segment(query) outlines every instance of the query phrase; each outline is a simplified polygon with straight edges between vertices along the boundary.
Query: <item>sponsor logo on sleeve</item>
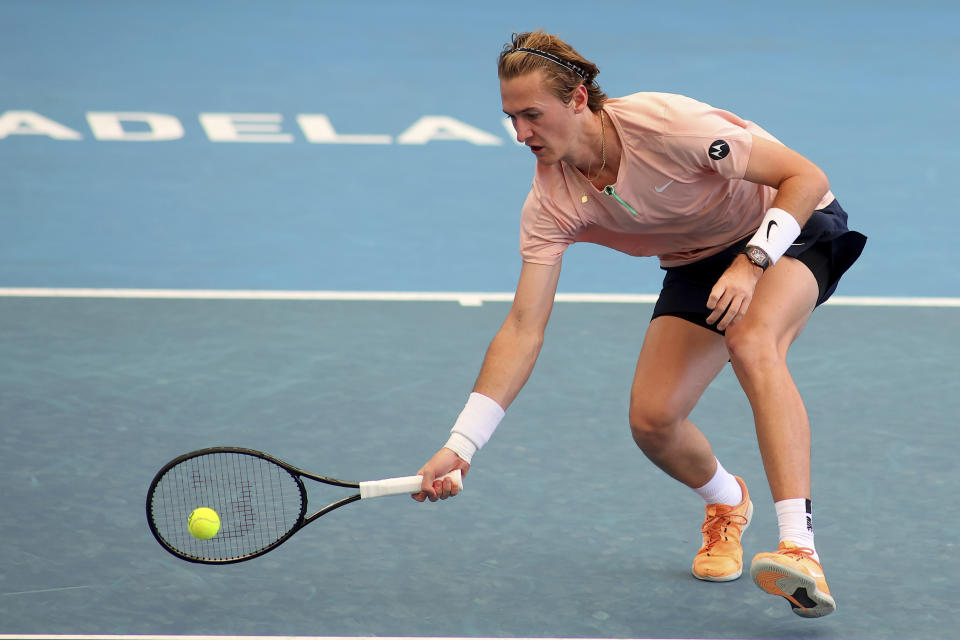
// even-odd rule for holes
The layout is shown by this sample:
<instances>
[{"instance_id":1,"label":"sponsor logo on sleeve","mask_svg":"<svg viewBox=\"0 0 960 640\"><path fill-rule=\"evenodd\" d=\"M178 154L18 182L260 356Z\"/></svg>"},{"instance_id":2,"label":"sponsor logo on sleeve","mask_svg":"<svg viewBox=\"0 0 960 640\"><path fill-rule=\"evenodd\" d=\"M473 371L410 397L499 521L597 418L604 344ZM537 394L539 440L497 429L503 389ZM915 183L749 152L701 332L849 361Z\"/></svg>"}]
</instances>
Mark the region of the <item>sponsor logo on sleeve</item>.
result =
<instances>
[{"instance_id":1,"label":"sponsor logo on sleeve","mask_svg":"<svg viewBox=\"0 0 960 640\"><path fill-rule=\"evenodd\" d=\"M710 158L714 160L722 160L729 154L730 148L727 142L721 139L715 141L710 145L708 153Z\"/></svg>"}]
</instances>

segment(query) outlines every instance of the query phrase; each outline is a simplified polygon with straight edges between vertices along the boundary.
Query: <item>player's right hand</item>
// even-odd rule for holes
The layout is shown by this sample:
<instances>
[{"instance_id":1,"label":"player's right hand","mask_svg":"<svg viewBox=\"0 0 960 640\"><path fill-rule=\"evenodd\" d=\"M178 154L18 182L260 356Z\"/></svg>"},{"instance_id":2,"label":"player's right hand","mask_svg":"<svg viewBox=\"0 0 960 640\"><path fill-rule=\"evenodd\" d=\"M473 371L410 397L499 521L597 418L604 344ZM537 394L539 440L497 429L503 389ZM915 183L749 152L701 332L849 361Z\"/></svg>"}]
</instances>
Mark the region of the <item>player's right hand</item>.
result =
<instances>
[{"instance_id":1,"label":"player's right hand","mask_svg":"<svg viewBox=\"0 0 960 640\"><path fill-rule=\"evenodd\" d=\"M412 495L413 499L419 502L423 502L428 499L432 502L449 498L459 493L460 487L455 484L448 478L440 480L438 478L457 469L461 469L461 474L465 477L471 465L466 462L450 449L441 448L416 474L423 476L421 492Z\"/></svg>"}]
</instances>

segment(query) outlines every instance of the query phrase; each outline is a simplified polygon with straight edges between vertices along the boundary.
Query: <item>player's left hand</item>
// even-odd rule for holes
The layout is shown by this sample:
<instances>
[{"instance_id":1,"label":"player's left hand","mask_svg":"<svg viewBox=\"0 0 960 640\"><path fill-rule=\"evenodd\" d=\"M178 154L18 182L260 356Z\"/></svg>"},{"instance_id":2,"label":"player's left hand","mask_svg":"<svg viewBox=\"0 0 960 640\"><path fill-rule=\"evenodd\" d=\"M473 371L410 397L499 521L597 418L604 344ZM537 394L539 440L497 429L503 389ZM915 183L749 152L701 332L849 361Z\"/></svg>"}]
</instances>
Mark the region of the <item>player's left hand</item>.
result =
<instances>
[{"instance_id":1,"label":"player's left hand","mask_svg":"<svg viewBox=\"0 0 960 640\"><path fill-rule=\"evenodd\" d=\"M720 277L712 289L707 302L707 307L712 311L705 321L709 324L716 323L717 329L723 331L732 326L742 319L747 312L753 297L756 285L763 272L761 268L753 264L743 255L739 255Z\"/></svg>"}]
</instances>

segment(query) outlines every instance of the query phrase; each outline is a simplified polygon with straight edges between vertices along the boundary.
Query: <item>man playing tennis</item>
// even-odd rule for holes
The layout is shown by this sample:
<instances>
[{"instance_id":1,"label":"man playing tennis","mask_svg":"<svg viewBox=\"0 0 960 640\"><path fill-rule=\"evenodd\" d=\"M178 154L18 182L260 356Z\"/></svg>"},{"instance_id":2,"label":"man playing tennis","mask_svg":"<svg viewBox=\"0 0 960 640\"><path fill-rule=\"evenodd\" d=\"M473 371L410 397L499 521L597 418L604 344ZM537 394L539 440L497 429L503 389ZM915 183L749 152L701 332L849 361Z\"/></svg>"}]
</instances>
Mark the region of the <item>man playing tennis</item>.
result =
<instances>
[{"instance_id":1,"label":"man playing tennis","mask_svg":"<svg viewBox=\"0 0 960 640\"><path fill-rule=\"evenodd\" d=\"M703 433L687 418L706 388L729 361L751 405L760 450L781 530L778 549L754 557L750 574L761 589L787 599L798 616L819 617L835 611L814 544L810 499L810 429L805 407L786 365L786 353L814 310L832 294L840 277L861 253L866 237L847 229L847 216L830 191L827 178L817 166L782 144L756 124L684 96L647 92L609 100L596 83L597 67L556 36L537 32L515 35L498 58L502 108L537 159L534 182L521 212L522 267L511 311L489 347L475 386L446 443L418 472L425 477L417 501L447 499L459 490L437 477L458 468L466 473L474 453L486 443L531 373L538 356L556 292L563 251L574 242L594 242L634 256L657 256L667 274L641 349L632 386L628 418L634 439L649 460L704 499L703 544L692 562L693 576L708 581L736 580L742 573L741 535L751 521L753 507L745 483L722 467Z\"/></svg>"}]
</instances>

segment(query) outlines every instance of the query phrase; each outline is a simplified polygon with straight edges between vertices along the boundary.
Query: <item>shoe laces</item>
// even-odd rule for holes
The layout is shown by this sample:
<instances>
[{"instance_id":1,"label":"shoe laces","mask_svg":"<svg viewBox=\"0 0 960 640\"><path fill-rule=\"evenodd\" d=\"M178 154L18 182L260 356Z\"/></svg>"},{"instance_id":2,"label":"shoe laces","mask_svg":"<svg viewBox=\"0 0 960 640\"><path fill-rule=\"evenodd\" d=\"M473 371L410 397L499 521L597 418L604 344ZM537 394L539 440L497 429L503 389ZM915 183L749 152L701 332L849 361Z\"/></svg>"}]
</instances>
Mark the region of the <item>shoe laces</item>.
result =
<instances>
[{"instance_id":1,"label":"shoe laces","mask_svg":"<svg viewBox=\"0 0 960 640\"><path fill-rule=\"evenodd\" d=\"M739 534L740 527L746 525L748 521L744 515L731 513L735 507L726 505L719 505L714 515L707 517L701 529L702 533L706 535L707 537L704 547L708 550L714 546L717 542L727 539L726 533L729 526L736 526Z\"/></svg>"},{"instance_id":2,"label":"shoe laces","mask_svg":"<svg viewBox=\"0 0 960 640\"><path fill-rule=\"evenodd\" d=\"M782 546L777 552L783 555L792 556L799 561L805 559L813 559L814 550L807 547L795 546Z\"/></svg>"}]
</instances>

